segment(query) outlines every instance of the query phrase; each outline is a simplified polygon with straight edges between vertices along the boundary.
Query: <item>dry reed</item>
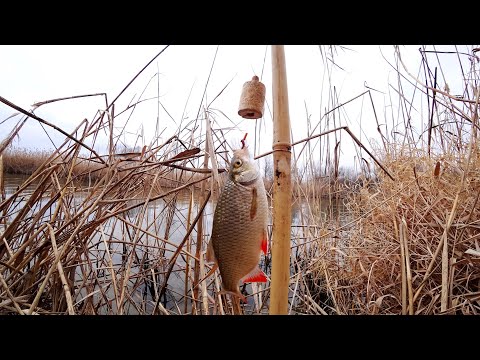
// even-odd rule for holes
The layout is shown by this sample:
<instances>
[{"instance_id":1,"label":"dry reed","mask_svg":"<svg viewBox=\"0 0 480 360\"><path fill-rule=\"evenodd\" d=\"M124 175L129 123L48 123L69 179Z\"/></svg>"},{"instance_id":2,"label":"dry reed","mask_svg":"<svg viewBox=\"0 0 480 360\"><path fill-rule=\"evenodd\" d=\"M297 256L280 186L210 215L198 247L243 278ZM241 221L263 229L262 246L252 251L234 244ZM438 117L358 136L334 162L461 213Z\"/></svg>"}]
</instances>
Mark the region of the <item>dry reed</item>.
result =
<instances>
[{"instance_id":1,"label":"dry reed","mask_svg":"<svg viewBox=\"0 0 480 360\"><path fill-rule=\"evenodd\" d=\"M215 203L224 179L230 148L217 121L218 113L200 106L197 117L188 121L182 118L174 136L162 141L159 136L127 153L118 146L114 123L125 110L115 108L115 103L125 89L110 104L105 97L105 109L89 121L82 121L71 135L62 130L65 142L50 152L41 155L37 164L30 164L11 148L13 138L20 132L28 116L49 126L49 122L33 114L35 108L48 105L51 101L37 103L31 113L9 102L3 102L25 115L0 145L0 155L5 173L18 172L31 173L18 187L6 193L4 175L0 180L0 313L5 314L254 314L268 314L271 283L242 286L249 303L239 310L228 296L219 294L221 282L218 272L201 282L210 269L203 258L213 215L211 203ZM377 116L370 90L341 103L331 83L327 110L319 121L313 121L307 113L308 134L292 147L292 187L291 274L289 284L288 314L478 314L480 310L480 247L478 235L480 184L480 157L477 136L478 123L477 56L470 55L473 67L465 78L465 92L460 99L439 88L441 71L431 71L428 60L437 53L423 51L425 76L420 83L404 69L400 57L393 67L399 76L394 91L403 112L384 121L389 131L381 132L381 146L362 143L350 129L344 109L347 104L365 97ZM341 167L340 143L350 141L356 144L360 171L353 175ZM428 105L427 122L416 129L412 124L411 107L416 98L423 98ZM98 153L90 146L101 132L109 131L109 145L106 153ZM334 70L336 48L320 47L327 74ZM270 277L272 257L268 255L262 259L261 267ZM405 90L408 85L416 91L407 99ZM264 179L268 190L272 179ZM54 99L62 102L76 97Z\"/></svg>"},{"instance_id":2,"label":"dry reed","mask_svg":"<svg viewBox=\"0 0 480 360\"><path fill-rule=\"evenodd\" d=\"M391 179L377 166L374 176L366 177L352 188L345 203L351 221L341 226L333 225L331 231L310 240L308 245L316 247L316 251L304 260L299 270L307 274L304 287L309 294L298 311L316 313L314 302L330 314L480 314L480 273L478 265L480 258L478 234L480 183L480 162L479 143L477 139L479 94L475 87L479 74L475 68L478 58L474 55L467 55L471 60L472 68L465 78L465 94L460 98L438 90L437 71L431 72L426 82L434 85L425 87L403 75L401 57L397 52L399 85L403 82L413 86L418 97L426 97L430 103L427 123L419 138L414 135L417 130L409 117L397 119L397 126L403 125L403 131L394 132L391 138L384 136L383 147L376 149L376 154L395 180ZM412 107L400 90L399 98L407 110ZM428 58L421 66L429 69Z\"/></svg>"}]
</instances>

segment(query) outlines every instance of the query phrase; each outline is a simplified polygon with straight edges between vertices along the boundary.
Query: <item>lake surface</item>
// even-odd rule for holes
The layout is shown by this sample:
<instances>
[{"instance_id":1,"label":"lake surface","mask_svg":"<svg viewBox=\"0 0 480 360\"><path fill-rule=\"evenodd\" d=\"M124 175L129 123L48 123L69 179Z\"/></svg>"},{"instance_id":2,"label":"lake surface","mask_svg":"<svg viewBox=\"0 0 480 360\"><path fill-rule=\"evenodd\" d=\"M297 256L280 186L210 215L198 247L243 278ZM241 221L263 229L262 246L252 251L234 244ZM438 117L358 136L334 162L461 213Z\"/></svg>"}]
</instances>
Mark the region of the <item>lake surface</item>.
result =
<instances>
[{"instance_id":1,"label":"lake surface","mask_svg":"<svg viewBox=\"0 0 480 360\"><path fill-rule=\"evenodd\" d=\"M161 199L148 203L146 211L142 211L142 206L127 211L125 215L125 223L116 219L108 220L102 225L102 229L90 238L89 255L95 270L93 274L80 266L77 270L77 285L80 289L73 300L77 305L90 298L94 304L105 302L99 309L98 313L113 314L118 312L111 280L114 275L119 283L127 272L131 278L126 283L131 295L130 303L123 305L123 313L132 314L152 313L155 296L152 286L147 286L145 282L137 281L139 274L156 269L165 269L176 247L160 240L165 239L176 245L184 239L187 229L186 225L190 203L190 191L181 192L176 198ZM340 203L325 201L321 202L293 202L292 207L292 246L298 245L319 233L323 222L340 214L339 221L344 222L345 207ZM170 313L182 313L191 311L191 304L184 308L185 290L185 271L187 256L181 254L176 260L162 304ZM8 199L29 176L6 174L4 181L6 198ZM214 206L213 201L209 201L204 211L204 242L208 241L212 225ZM32 185L22 193L23 199L18 201L17 208L21 208L26 199L35 189L37 185ZM85 198L86 193L80 191L75 193L75 198L71 206L79 206ZM183 247L195 254L196 228L191 234L191 243ZM162 271L158 271L159 275L151 278L153 287L158 289L163 281ZM126 226L126 222L141 224L140 227L156 237L140 232L135 232L134 228ZM85 277L96 280L94 288L80 286ZM261 267L267 272L268 260L262 257ZM103 298L98 286L106 285L102 292L107 294L108 301ZM258 302L254 304L253 297L249 297L249 306L253 308ZM253 293L252 284L247 284L247 290L249 294ZM197 213L199 205L196 200L193 215ZM300 247L296 247L291 254L297 256ZM133 250L135 252L134 261L128 261ZM255 284L254 287L257 292L264 284ZM261 313L268 313L268 308L264 306ZM190 259L190 267L194 263ZM41 201L46 203L48 198ZM174 209L172 214L167 213Z\"/></svg>"}]
</instances>

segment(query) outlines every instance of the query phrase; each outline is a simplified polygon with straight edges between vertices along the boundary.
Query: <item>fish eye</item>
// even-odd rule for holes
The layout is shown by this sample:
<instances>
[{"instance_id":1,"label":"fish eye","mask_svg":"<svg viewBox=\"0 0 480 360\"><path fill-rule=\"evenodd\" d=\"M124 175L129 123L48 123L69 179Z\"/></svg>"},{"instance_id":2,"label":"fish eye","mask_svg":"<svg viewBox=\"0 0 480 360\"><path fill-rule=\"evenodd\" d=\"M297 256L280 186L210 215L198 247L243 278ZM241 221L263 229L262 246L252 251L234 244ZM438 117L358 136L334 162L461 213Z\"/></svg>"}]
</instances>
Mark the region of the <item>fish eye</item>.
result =
<instances>
[{"instance_id":1,"label":"fish eye","mask_svg":"<svg viewBox=\"0 0 480 360\"><path fill-rule=\"evenodd\" d=\"M234 166L238 168L239 167L242 165L242 161L239 159L238 159L234 162Z\"/></svg>"}]
</instances>

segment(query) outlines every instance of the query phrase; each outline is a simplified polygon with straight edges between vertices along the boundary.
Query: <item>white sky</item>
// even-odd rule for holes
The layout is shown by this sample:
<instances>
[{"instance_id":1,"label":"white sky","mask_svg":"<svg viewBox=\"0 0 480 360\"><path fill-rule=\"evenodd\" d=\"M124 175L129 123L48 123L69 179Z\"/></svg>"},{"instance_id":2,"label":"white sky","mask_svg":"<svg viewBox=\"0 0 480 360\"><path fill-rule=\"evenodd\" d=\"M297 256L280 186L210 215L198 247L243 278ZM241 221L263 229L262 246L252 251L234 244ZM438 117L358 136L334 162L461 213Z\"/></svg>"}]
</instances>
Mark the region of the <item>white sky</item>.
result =
<instances>
[{"instance_id":1,"label":"white sky","mask_svg":"<svg viewBox=\"0 0 480 360\"><path fill-rule=\"evenodd\" d=\"M0 45L0 95L26 110L30 110L33 103L61 97L105 92L111 102L128 83L164 46L152 45L128 45L10 46ZM382 92L371 92L380 123L388 122L391 113L389 93L393 91L388 83L397 86L396 74L381 56L380 49L388 60L394 63L394 46L345 46L348 50L344 50L337 46L334 60L343 70L328 62L330 67L334 67L330 81L318 45L299 46L289 45L285 47L290 115L294 141L307 137L306 106L314 127L324 113L339 103L344 103L365 91L365 84ZM145 98L156 97L159 90L161 103L175 120L175 124L155 100L146 101L137 107L129 120L126 133L139 134L143 129L144 143L149 144L154 136L158 112L160 121L160 129L166 128L161 138L167 138L178 128L190 91L194 87L185 111L189 121L196 117L217 46L198 45L194 46L171 46L151 64L120 98L115 105L117 114L134 99ZM272 123L270 109L272 109L271 48L264 45L238 46L220 45L204 103L208 104L231 79L230 85L210 107L222 111L235 123L241 122L238 130L231 131L226 139L236 145L247 131L252 149L255 121L242 119L237 113L242 85L255 74L261 76L267 90L265 113L262 123L261 141L256 146L256 154L271 150ZM92 120L98 110L105 109L104 99L100 96L59 102L37 108L36 114L68 132L72 131L84 119ZM379 139L370 101L367 95L345 106L337 126L346 125L368 146L367 139ZM53 148L45 132L34 119L30 118L13 145L33 149ZM442 55L441 62L452 94L463 94L461 74L458 69L458 58L454 55ZM20 116L3 121L16 111L0 103L0 143L19 120ZM402 57L413 74L418 74L420 60L419 45L401 47ZM352 141L342 134L342 152L341 165L351 165L355 154ZM223 127L232 124L220 114L214 127ZM51 129L46 130L58 145L63 137ZM338 101L333 105L329 94L335 85ZM115 123L120 127L125 123L127 116L121 116ZM472 47L463 45L457 49L471 54ZM455 50L453 46L436 46L436 50ZM132 135L124 140L132 145L137 135ZM439 86L443 89L445 81L439 77Z\"/></svg>"}]
</instances>

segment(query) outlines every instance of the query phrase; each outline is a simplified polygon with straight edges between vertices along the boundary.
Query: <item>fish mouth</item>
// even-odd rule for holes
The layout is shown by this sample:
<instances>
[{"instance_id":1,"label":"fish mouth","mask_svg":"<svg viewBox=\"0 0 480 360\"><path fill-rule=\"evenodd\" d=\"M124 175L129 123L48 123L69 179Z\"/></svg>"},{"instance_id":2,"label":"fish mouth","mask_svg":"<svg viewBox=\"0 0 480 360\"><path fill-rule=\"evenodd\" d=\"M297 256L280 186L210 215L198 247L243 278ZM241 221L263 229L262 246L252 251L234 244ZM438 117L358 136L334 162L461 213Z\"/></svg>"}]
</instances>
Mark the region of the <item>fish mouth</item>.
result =
<instances>
[{"instance_id":1,"label":"fish mouth","mask_svg":"<svg viewBox=\"0 0 480 360\"><path fill-rule=\"evenodd\" d=\"M259 177L259 176L258 172L250 170L242 171L233 171L231 177L232 180L237 184L244 185L242 186L247 186L251 185L255 183Z\"/></svg>"},{"instance_id":2,"label":"fish mouth","mask_svg":"<svg viewBox=\"0 0 480 360\"><path fill-rule=\"evenodd\" d=\"M232 180L237 184L239 184L245 186L253 185L258 179L260 174L256 173L240 172L238 173L233 173Z\"/></svg>"}]
</instances>

